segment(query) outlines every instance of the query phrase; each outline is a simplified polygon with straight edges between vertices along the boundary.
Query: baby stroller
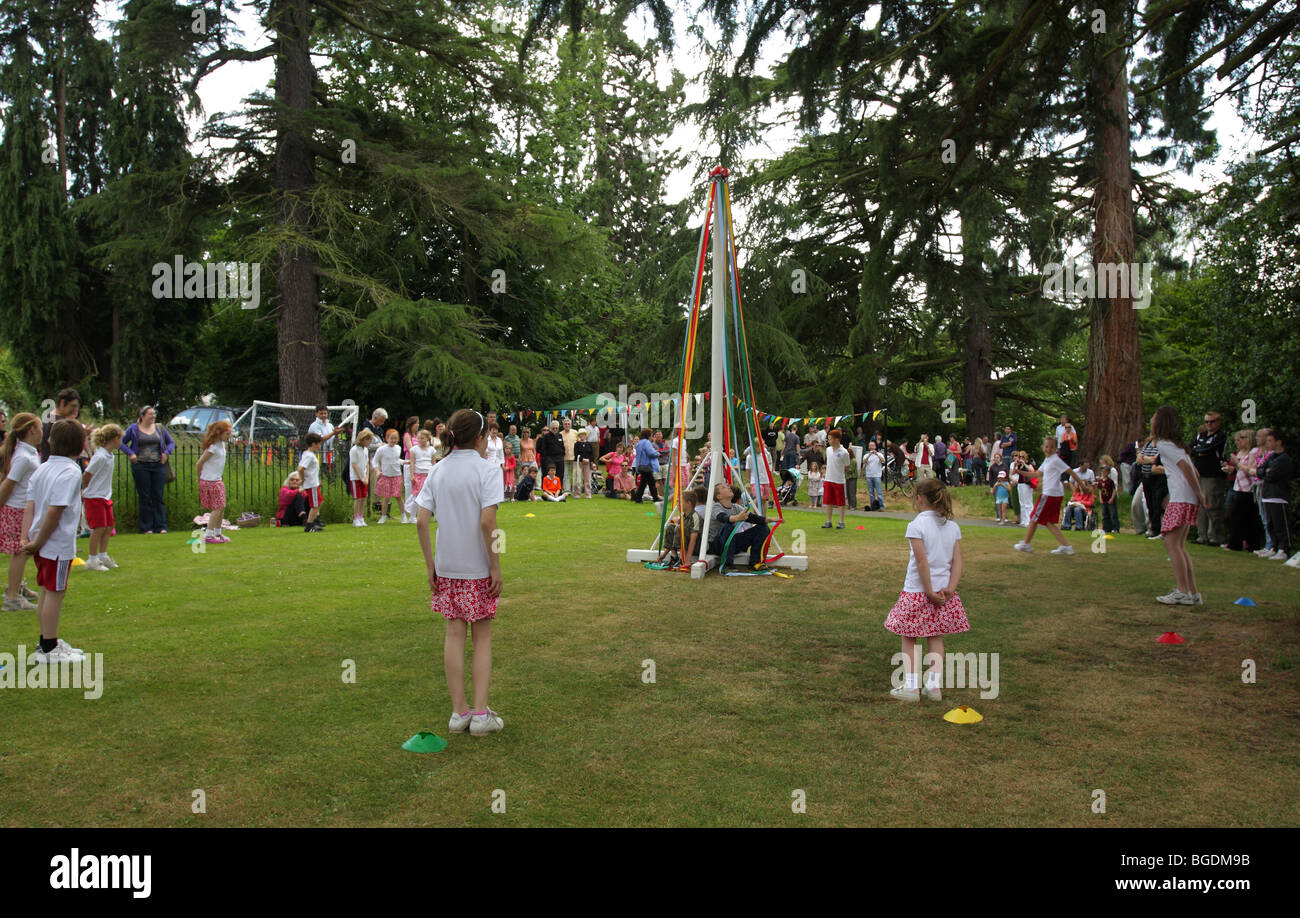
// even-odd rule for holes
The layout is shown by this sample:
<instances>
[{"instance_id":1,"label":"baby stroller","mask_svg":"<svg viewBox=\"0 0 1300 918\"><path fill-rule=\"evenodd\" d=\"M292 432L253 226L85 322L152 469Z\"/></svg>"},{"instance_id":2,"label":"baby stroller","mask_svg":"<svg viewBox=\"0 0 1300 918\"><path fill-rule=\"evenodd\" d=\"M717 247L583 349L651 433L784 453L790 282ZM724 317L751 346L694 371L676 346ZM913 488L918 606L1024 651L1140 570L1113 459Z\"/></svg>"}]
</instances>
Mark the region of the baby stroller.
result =
<instances>
[{"instance_id":1,"label":"baby stroller","mask_svg":"<svg viewBox=\"0 0 1300 918\"><path fill-rule=\"evenodd\" d=\"M789 469L784 469L781 473L782 483L777 492L777 498L781 504L791 506L796 504L799 481L796 474Z\"/></svg>"}]
</instances>

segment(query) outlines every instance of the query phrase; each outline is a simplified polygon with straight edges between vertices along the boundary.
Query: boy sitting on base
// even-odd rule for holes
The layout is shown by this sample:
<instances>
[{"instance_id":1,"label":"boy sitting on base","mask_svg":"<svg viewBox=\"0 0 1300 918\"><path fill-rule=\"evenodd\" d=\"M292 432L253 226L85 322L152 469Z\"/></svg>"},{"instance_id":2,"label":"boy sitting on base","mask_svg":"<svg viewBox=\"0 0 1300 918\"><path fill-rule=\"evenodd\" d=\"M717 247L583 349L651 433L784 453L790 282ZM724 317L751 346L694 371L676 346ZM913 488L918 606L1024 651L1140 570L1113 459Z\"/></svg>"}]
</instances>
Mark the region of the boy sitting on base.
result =
<instances>
[{"instance_id":1,"label":"boy sitting on base","mask_svg":"<svg viewBox=\"0 0 1300 918\"><path fill-rule=\"evenodd\" d=\"M665 528L663 549L657 561L662 562L667 559L668 567L677 568L685 564L689 565L696 556L699 548L699 536L702 531L703 517L695 512L697 504L694 490L683 492L681 501L682 505L682 519L680 527L674 518ZM678 551L684 549L679 557Z\"/></svg>"}]
</instances>

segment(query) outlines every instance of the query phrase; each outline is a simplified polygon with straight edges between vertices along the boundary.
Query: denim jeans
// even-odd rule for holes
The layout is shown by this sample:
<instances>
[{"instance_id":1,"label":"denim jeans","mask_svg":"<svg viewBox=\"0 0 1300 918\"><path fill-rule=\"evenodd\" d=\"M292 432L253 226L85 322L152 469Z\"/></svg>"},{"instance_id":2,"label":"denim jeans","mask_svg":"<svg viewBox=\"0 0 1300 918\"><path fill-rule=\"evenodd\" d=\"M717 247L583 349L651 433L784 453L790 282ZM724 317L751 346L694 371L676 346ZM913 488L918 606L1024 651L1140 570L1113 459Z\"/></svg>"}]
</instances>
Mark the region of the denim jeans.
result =
<instances>
[{"instance_id":1,"label":"denim jeans","mask_svg":"<svg viewBox=\"0 0 1300 918\"><path fill-rule=\"evenodd\" d=\"M874 509L878 507L883 507L883 490L881 477L873 477L867 476L866 478L868 493L868 509Z\"/></svg>"},{"instance_id":2,"label":"denim jeans","mask_svg":"<svg viewBox=\"0 0 1300 918\"><path fill-rule=\"evenodd\" d=\"M139 524L141 533L159 532L167 528L167 520L164 499L164 486L166 482L166 466L162 463L138 461L131 466L132 475L137 489L139 500Z\"/></svg>"}]
</instances>

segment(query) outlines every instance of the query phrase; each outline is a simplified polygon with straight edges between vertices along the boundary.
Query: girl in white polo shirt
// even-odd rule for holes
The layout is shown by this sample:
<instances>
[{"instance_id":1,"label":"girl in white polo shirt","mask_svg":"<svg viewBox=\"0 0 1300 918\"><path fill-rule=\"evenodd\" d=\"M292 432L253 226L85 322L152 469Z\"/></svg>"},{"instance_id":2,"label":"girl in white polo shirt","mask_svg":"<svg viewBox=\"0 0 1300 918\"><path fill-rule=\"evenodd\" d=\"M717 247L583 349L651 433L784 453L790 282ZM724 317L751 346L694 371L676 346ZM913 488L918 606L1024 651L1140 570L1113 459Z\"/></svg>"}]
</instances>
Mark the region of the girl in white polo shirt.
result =
<instances>
[{"instance_id":1,"label":"girl in white polo shirt","mask_svg":"<svg viewBox=\"0 0 1300 918\"><path fill-rule=\"evenodd\" d=\"M416 497L418 535L425 558L432 595L431 609L446 619L444 666L453 708L448 730L479 736L502 730L503 720L487 706L491 668L491 628L502 587L500 560L495 547L499 536L496 507L504 499L500 466L486 459L488 432L484 417L476 411L462 408L451 415L441 436L449 453L434 466ZM467 627L472 627L473 646L472 673L474 709L467 705L464 683L464 661ZM431 517L437 520L436 546L431 550L429 529Z\"/></svg>"},{"instance_id":2,"label":"girl in white polo shirt","mask_svg":"<svg viewBox=\"0 0 1300 918\"><path fill-rule=\"evenodd\" d=\"M22 577L28 556L22 551L22 545L31 520L24 520L31 476L41 464L37 448L42 438L42 425L38 415L22 412L15 416L0 452L0 516L0 552L10 556L7 585L3 602L3 611L34 611L37 594L27 589Z\"/></svg>"},{"instance_id":3,"label":"girl in white polo shirt","mask_svg":"<svg viewBox=\"0 0 1300 918\"><path fill-rule=\"evenodd\" d=\"M222 420L209 424L202 442L202 454L197 464L199 496L202 508L207 509L209 518L204 536L204 544L223 544L231 541L222 531L223 514L226 503L226 495L223 478L224 467L227 457L226 444L231 435L232 426L230 422Z\"/></svg>"},{"instance_id":4,"label":"girl in white polo shirt","mask_svg":"<svg viewBox=\"0 0 1300 918\"><path fill-rule=\"evenodd\" d=\"M390 428L386 434L387 442L376 450L373 463L379 474L375 491L376 497L380 499L381 514L377 524L385 524L388 520L391 500L395 498L401 503L403 482L402 470L406 462L402 457L397 430ZM406 516L403 510L403 523Z\"/></svg>"},{"instance_id":5,"label":"girl in white polo shirt","mask_svg":"<svg viewBox=\"0 0 1300 918\"><path fill-rule=\"evenodd\" d=\"M962 573L961 530L953 520L951 496L942 480L928 477L917 484L914 503L918 513L905 530L911 551L906 579L898 600L886 619L885 628L902 637L904 684L893 689L890 694L899 700L916 702L920 696L917 638L927 638L928 644L925 698L935 701L941 700L942 673L944 668L944 635L970 631L963 604L956 592Z\"/></svg>"},{"instance_id":6,"label":"girl in white polo shirt","mask_svg":"<svg viewBox=\"0 0 1300 918\"><path fill-rule=\"evenodd\" d=\"M1175 408L1166 404L1156 411L1150 420L1150 433L1159 452L1159 463L1165 470L1169 494L1161 522L1161 531L1174 572L1176 584L1174 591L1156 598L1164 604L1203 605L1202 597L1197 589L1191 556L1186 547L1187 532L1195 524L1201 507L1208 507L1208 501L1203 492L1199 476L1181 441L1181 420Z\"/></svg>"},{"instance_id":7,"label":"girl in white polo shirt","mask_svg":"<svg viewBox=\"0 0 1300 918\"><path fill-rule=\"evenodd\" d=\"M42 587L37 606L40 633L39 646L33 657L39 663L79 662L85 655L58 637L58 627L72 560L76 557L76 532L82 508L81 487L82 471L75 460L85 446L85 430L77 420L65 419L54 423L49 434L50 458L31 475L28 502L31 524L22 551L36 557L38 584Z\"/></svg>"},{"instance_id":8,"label":"girl in white polo shirt","mask_svg":"<svg viewBox=\"0 0 1300 918\"><path fill-rule=\"evenodd\" d=\"M95 429L92 439L96 448L82 476L82 499L86 522L91 531L89 542L89 554L85 569L89 571L106 571L119 566L107 553L107 546L114 524L112 501L112 477L114 466L114 456L121 444L123 432L117 424L105 424Z\"/></svg>"}]
</instances>

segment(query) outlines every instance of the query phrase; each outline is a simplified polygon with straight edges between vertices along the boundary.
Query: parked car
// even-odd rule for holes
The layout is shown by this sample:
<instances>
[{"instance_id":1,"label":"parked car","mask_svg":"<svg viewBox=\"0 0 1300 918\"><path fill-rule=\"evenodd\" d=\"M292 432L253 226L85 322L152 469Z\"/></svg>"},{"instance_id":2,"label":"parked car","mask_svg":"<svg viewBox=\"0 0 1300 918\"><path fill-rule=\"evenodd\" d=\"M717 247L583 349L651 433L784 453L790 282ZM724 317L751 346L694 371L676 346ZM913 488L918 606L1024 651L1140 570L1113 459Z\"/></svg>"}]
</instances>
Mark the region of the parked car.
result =
<instances>
[{"instance_id":1,"label":"parked car","mask_svg":"<svg viewBox=\"0 0 1300 918\"><path fill-rule=\"evenodd\" d=\"M223 420L230 422L234 428L234 438L246 441L249 437L252 415L243 417L248 409L223 406L192 406L175 415L167 426L172 433L203 433L211 423ZM285 438L290 446L297 446L301 433L294 422L279 408L262 407L257 410L256 425L257 440L262 441ZM236 423L242 416L242 422Z\"/></svg>"}]
</instances>

